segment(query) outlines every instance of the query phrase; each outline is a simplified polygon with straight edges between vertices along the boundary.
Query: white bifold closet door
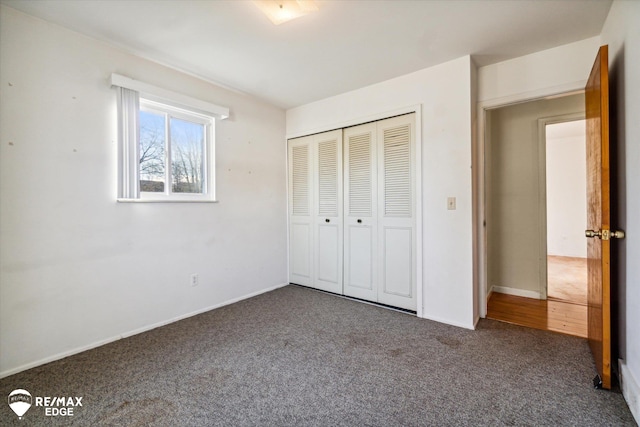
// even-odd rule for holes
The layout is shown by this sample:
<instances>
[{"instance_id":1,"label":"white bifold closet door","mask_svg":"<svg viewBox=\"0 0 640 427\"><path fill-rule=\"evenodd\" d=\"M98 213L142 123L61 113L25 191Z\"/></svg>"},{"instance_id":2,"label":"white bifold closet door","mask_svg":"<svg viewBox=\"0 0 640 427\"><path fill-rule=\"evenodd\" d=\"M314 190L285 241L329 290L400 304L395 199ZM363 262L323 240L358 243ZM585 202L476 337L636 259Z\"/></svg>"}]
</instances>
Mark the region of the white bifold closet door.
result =
<instances>
[{"instance_id":1,"label":"white bifold closet door","mask_svg":"<svg viewBox=\"0 0 640 427\"><path fill-rule=\"evenodd\" d=\"M376 263L377 259L378 198L377 183L377 139L376 122L344 129L344 204L345 214L344 255L344 294L350 296L371 301L377 301L377 281L378 271Z\"/></svg>"},{"instance_id":2,"label":"white bifold closet door","mask_svg":"<svg viewBox=\"0 0 640 427\"><path fill-rule=\"evenodd\" d=\"M416 235L415 152L415 113L377 122L378 158L378 252L377 260L378 268L378 302L415 311L417 306L416 289Z\"/></svg>"},{"instance_id":3,"label":"white bifold closet door","mask_svg":"<svg viewBox=\"0 0 640 427\"><path fill-rule=\"evenodd\" d=\"M344 213L345 221L344 244L344 294L350 296L416 311L416 278L415 169L415 113L344 129Z\"/></svg>"},{"instance_id":4,"label":"white bifold closet door","mask_svg":"<svg viewBox=\"0 0 640 427\"><path fill-rule=\"evenodd\" d=\"M342 131L338 130L289 140L288 151L289 164L290 278L290 282L342 294L343 262L342 185Z\"/></svg>"}]
</instances>

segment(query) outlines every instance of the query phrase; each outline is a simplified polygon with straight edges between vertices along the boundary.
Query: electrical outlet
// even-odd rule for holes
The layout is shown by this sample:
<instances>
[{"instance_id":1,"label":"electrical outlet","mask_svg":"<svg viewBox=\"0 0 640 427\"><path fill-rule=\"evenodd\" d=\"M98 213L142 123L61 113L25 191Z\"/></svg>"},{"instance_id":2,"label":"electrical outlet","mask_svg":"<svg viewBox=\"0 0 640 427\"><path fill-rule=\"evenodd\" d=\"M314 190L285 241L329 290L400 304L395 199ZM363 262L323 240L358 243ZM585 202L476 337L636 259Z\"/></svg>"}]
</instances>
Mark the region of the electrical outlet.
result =
<instances>
[{"instance_id":1,"label":"electrical outlet","mask_svg":"<svg viewBox=\"0 0 640 427\"><path fill-rule=\"evenodd\" d=\"M456 210L456 198L454 197L448 197L447 202L447 209L450 210Z\"/></svg>"},{"instance_id":2,"label":"electrical outlet","mask_svg":"<svg viewBox=\"0 0 640 427\"><path fill-rule=\"evenodd\" d=\"M190 283L193 288L199 284L199 275L195 273L190 275Z\"/></svg>"}]
</instances>

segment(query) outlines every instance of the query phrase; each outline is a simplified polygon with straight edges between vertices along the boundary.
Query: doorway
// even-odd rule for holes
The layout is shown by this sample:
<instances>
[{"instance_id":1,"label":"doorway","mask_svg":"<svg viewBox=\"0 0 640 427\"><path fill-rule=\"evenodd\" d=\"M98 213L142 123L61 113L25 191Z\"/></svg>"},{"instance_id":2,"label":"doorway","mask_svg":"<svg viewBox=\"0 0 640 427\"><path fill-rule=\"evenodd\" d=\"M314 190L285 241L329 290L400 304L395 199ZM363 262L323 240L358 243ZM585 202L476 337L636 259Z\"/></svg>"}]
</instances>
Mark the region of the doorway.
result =
<instances>
[{"instance_id":1,"label":"doorway","mask_svg":"<svg viewBox=\"0 0 640 427\"><path fill-rule=\"evenodd\" d=\"M550 125L561 122L569 122L584 118L584 93L574 93L567 95L535 100L486 110L484 156L484 205L485 217L487 317L542 329L553 330L574 335L586 336L586 305L575 305L554 297L548 298L548 267L554 268L556 259L548 259L549 237L547 231L548 220L555 225L556 217L547 218L546 127L552 134L556 129ZM583 222L572 218L573 222L583 227ZM552 283L551 293L558 292ZM569 252L557 252L563 256ZM586 162L584 153L581 162ZM551 272L551 278L558 277ZM554 237L559 232L552 231Z\"/></svg>"},{"instance_id":2,"label":"doorway","mask_svg":"<svg viewBox=\"0 0 640 427\"><path fill-rule=\"evenodd\" d=\"M586 150L585 119L545 124L546 194L547 254L547 299L583 305L587 305L587 247L584 234L586 228Z\"/></svg>"}]
</instances>

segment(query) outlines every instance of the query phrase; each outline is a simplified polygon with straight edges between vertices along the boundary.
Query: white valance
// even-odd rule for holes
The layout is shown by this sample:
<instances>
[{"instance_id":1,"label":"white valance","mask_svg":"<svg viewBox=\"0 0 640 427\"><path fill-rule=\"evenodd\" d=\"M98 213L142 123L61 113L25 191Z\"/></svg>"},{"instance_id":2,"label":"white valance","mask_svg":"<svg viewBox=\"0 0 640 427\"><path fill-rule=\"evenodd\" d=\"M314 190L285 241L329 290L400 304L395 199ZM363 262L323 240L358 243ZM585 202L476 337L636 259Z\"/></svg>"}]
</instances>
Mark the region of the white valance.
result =
<instances>
[{"instance_id":1,"label":"white valance","mask_svg":"<svg viewBox=\"0 0 640 427\"><path fill-rule=\"evenodd\" d=\"M183 108L206 115L215 117L216 119L223 120L229 117L229 108L221 106L205 101L158 87L114 73L110 78L110 82L112 86L126 88L140 93L143 98L155 101L169 103L174 106Z\"/></svg>"}]
</instances>

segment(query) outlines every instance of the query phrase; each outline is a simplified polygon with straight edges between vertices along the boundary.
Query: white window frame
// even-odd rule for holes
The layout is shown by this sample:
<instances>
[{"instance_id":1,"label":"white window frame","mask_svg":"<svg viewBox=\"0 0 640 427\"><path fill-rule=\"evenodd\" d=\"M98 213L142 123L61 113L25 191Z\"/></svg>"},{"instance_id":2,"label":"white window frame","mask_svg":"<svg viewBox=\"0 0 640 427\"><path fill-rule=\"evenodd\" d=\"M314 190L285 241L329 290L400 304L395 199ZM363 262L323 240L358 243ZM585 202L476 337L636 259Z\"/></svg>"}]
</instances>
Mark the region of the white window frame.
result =
<instances>
[{"instance_id":1,"label":"white window frame","mask_svg":"<svg viewBox=\"0 0 640 427\"><path fill-rule=\"evenodd\" d=\"M161 112L175 118L205 125L205 141L203 149L203 193L175 193L171 191L172 183L169 179L170 173L170 141L165 147L165 179L164 192L139 192L139 198L117 198L118 202L216 202L215 195L215 121L227 119L230 113L228 108L157 87L117 74L112 74L110 80L112 86L121 87L138 92L140 100L139 112L144 109ZM125 166L125 162L121 160L118 167L121 172ZM137 181L139 186L139 176L140 170L138 166L137 173ZM139 145L139 130L136 136ZM126 157L130 153L120 153ZM169 134L166 139L170 139Z\"/></svg>"},{"instance_id":2,"label":"white window frame","mask_svg":"<svg viewBox=\"0 0 640 427\"><path fill-rule=\"evenodd\" d=\"M140 200L147 201L215 201L215 182L214 178L215 152L215 145L213 136L215 132L215 121L213 117L196 113L164 103L149 100L141 96L139 110L165 115L165 156L164 160L165 170L164 192L147 192L140 190ZM175 118L204 126L204 141L202 149L202 160L203 164L202 177L202 193L177 193L172 191L172 169L171 165L172 155L172 147L170 125L171 118Z\"/></svg>"}]
</instances>

